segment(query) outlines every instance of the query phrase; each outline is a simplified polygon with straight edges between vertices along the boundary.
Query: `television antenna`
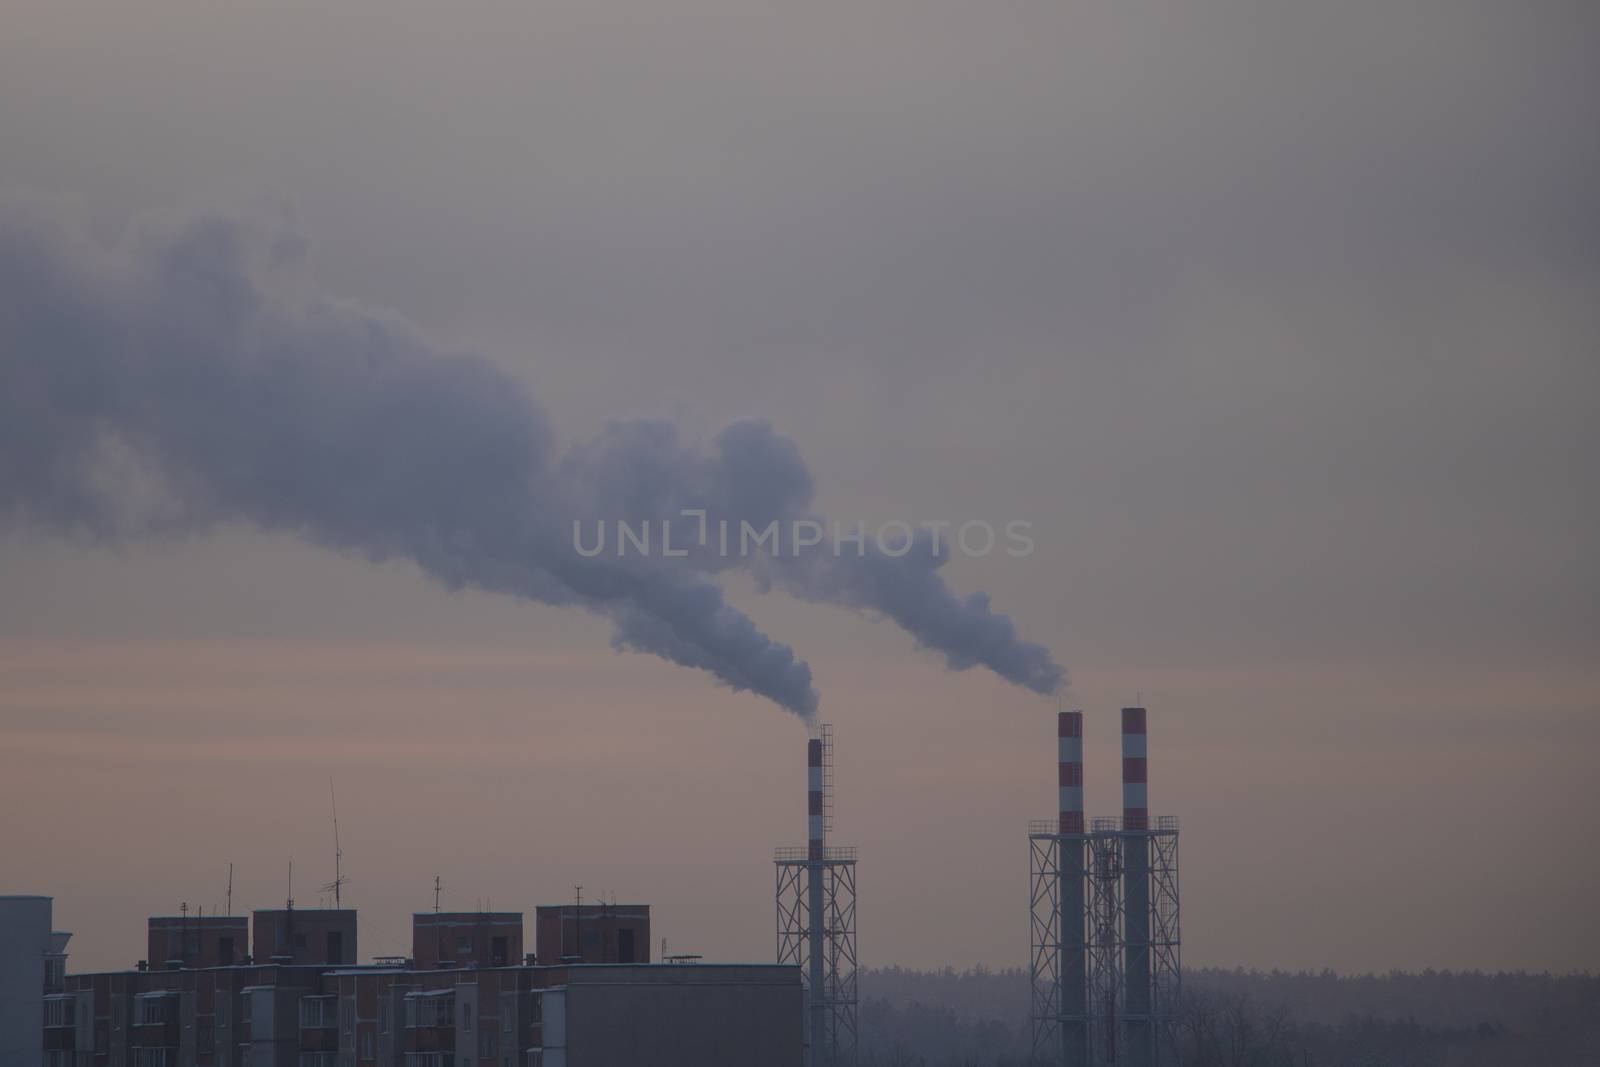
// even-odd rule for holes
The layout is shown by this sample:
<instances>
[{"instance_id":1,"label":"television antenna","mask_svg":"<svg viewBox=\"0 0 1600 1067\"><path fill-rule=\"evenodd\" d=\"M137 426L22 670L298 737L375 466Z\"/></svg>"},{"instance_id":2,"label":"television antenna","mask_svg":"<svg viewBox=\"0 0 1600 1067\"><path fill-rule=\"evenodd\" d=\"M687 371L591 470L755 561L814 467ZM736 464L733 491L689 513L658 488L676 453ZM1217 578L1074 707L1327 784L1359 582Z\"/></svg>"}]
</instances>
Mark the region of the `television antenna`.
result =
<instances>
[{"instance_id":1,"label":"television antenna","mask_svg":"<svg viewBox=\"0 0 1600 1067\"><path fill-rule=\"evenodd\" d=\"M335 879L321 886L320 892L333 894L336 908L342 907L341 890L347 879L342 873L342 850L340 846L335 795L333 779L330 775L330 801L335 848Z\"/></svg>"}]
</instances>

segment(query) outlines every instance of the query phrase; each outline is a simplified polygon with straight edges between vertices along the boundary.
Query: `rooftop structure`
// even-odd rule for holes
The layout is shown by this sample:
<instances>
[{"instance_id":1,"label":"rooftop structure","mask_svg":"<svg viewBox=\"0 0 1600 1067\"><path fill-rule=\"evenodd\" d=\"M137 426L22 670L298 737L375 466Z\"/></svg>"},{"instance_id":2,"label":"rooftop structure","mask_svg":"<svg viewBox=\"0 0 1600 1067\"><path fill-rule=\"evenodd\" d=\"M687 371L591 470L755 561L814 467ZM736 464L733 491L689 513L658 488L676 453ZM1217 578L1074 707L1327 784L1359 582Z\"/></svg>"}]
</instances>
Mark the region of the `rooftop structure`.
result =
<instances>
[{"instance_id":1,"label":"rooftop structure","mask_svg":"<svg viewBox=\"0 0 1600 1067\"><path fill-rule=\"evenodd\" d=\"M191 915L186 913L176 916L153 916L148 919L147 940L147 960L150 967L165 969L225 966L241 961L246 956L249 943L249 921L245 916Z\"/></svg>"},{"instance_id":2,"label":"rooftop structure","mask_svg":"<svg viewBox=\"0 0 1600 1067\"><path fill-rule=\"evenodd\" d=\"M536 909L536 958L541 965L565 962L628 964L650 962L651 925L649 905L604 903L541 906Z\"/></svg>"},{"instance_id":3,"label":"rooftop structure","mask_svg":"<svg viewBox=\"0 0 1600 1067\"><path fill-rule=\"evenodd\" d=\"M252 958L258 963L337 966L354 963L357 958L357 912L353 909L295 908L291 905L283 909L256 910L253 914Z\"/></svg>"},{"instance_id":4,"label":"rooftop structure","mask_svg":"<svg viewBox=\"0 0 1600 1067\"><path fill-rule=\"evenodd\" d=\"M413 915L412 966L420 970L477 967L503 967L523 962L523 918L521 912L424 912Z\"/></svg>"}]
</instances>

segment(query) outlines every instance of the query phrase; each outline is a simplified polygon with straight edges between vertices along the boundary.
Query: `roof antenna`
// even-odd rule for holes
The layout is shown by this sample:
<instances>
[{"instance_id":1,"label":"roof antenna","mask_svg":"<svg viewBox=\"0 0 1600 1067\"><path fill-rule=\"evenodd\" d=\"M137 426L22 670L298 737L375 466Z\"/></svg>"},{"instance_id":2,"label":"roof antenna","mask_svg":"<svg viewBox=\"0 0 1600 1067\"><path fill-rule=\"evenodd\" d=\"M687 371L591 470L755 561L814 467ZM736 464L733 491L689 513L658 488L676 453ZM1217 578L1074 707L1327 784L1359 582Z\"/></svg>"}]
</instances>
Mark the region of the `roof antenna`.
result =
<instances>
[{"instance_id":1,"label":"roof antenna","mask_svg":"<svg viewBox=\"0 0 1600 1067\"><path fill-rule=\"evenodd\" d=\"M340 849L334 781L330 775L330 801L335 842L335 879L321 887L320 891L324 893L332 892L336 908L342 907L341 890L346 880L342 873L342 849Z\"/></svg>"},{"instance_id":2,"label":"roof antenna","mask_svg":"<svg viewBox=\"0 0 1600 1067\"><path fill-rule=\"evenodd\" d=\"M233 889L233 862L230 860L228 871L227 898L227 913L230 917L232 913L231 906L231 901Z\"/></svg>"},{"instance_id":3,"label":"roof antenna","mask_svg":"<svg viewBox=\"0 0 1600 1067\"><path fill-rule=\"evenodd\" d=\"M437 915L440 909L440 895L442 884L440 876L436 874L434 890L435 897L434 906L434 911Z\"/></svg>"}]
</instances>

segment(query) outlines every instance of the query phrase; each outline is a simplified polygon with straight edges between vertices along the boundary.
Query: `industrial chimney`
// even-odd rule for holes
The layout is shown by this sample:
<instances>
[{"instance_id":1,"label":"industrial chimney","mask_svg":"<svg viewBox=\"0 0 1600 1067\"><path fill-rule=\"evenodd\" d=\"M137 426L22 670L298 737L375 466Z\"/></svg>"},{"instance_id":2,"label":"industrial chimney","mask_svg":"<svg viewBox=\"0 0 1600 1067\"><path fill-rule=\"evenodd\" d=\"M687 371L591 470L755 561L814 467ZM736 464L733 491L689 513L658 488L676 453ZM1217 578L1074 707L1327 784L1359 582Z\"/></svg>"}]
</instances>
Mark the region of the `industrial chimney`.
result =
<instances>
[{"instance_id":1,"label":"industrial chimney","mask_svg":"<svg viewBox=\"0 0 1600 1067\"><path fill-rule=\"evenodd\" d=\"M1151 956L1151 932L1150 823L1148 801L1147 715L1145 707L1122 708L1123 814L1122 818L1124 933L1124 989L1122 1018L1127 1061L1138 1066L1153 1063Z\"/></svg>"},{"instance_id":2,"label":"industrial chimney","mask_svg":"<svg viewBox=\"0 0 1600 1067\"><path fill-rule=\"evenodd\" d=\"M1083 712L1062 711L1058 713L1058 779L1059 799L1057 851L1060 962L1060 1054L1063 1067L1086 1067L1089 1059L1088 992L1085 899L1085 830L1083 776Z\"/></svg>"},{"instance_id":3,"label":"industrial chimney","mask_svg":"<svg viewBox=\"0 0 1600 1067\"><path fill-rule=\"evenodd\" d=\"M824 741L821 737L808 740L808 796L807 939L809 1039L813 1066L823 1063L827 1040L828 1010L824 994L825 928L824 892L822 863L826 856L825 835Z\"/></svg>"},{"instance_id":4,"label":"industrial chimney","mask_svg":"<svg viewBox=\"0 0 1600 1067\"><path fill-rule=\"evenodd\" d=\"M808 851L810 860L820 860L824 856L826 828L824 806L824 742L820 737L808 740Z\"/></svg>"},{"instance_id":5,"label":"industrial chimney","mask_svg":"<svg viewBox=\"0 0 1600 1067\"><path fill-rule=\"evenodd\" d=\"M777 962L800 967L806 989L805 1043L807 1067L833 1067L854 1062L857 1040L855 848L828 847L826 838L832 822L832 729L825 723L807 745L807 845L803 848L779 848L775 853L778 950Z\"/></svg>"}]
</instances>

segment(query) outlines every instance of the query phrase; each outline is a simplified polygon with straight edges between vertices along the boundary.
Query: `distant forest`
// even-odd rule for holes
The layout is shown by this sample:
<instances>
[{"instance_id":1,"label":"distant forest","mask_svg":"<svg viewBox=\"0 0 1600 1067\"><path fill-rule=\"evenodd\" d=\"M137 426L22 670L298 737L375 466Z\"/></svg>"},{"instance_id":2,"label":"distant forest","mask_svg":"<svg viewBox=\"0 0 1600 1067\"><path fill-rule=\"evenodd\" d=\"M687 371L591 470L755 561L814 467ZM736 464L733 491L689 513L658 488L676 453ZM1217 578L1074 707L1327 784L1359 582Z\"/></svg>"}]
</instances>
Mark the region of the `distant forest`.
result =
<instances>
[{"instance_id":1,"label":"distant forest","mask_svg":"<svg viewBox=\"0 0 1600 1067\"><path fill-rule=\"evenodd\" d=\"M1321 973L1203 969L1185 971L1184 1067L1600 1067L1600 976L1431 971L1352 976ZM1021 1067L1029 1062L1029 977L1023 970L916 971L890 968L864 970L860 977L860 1042L863 1067Z\"/></svg>"}]
</instances>

